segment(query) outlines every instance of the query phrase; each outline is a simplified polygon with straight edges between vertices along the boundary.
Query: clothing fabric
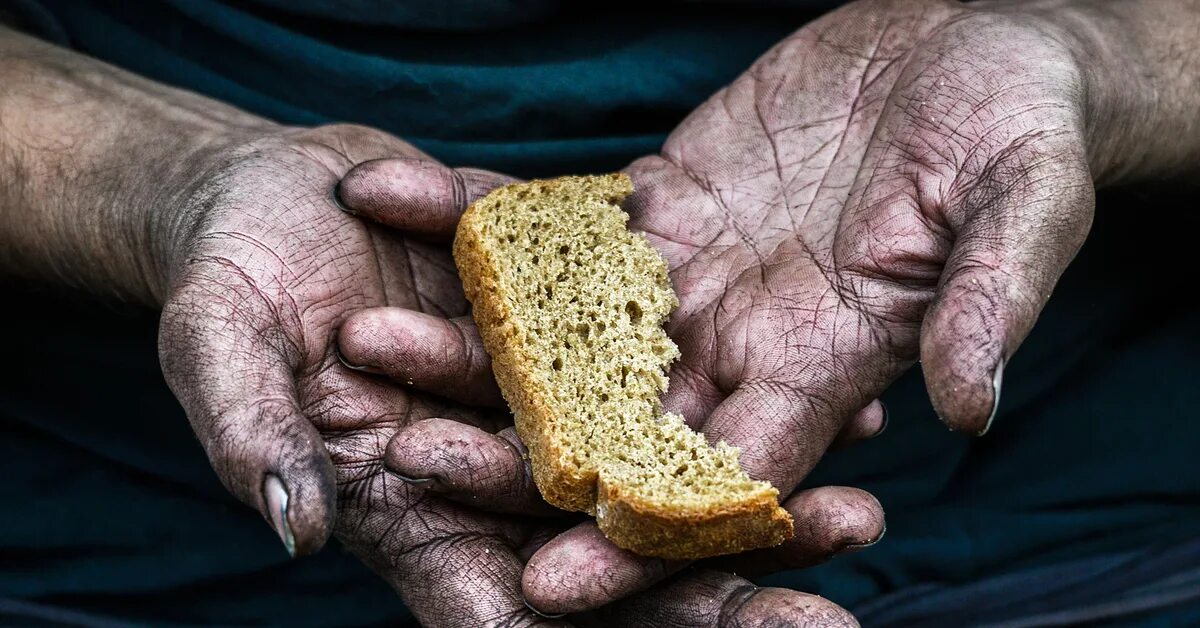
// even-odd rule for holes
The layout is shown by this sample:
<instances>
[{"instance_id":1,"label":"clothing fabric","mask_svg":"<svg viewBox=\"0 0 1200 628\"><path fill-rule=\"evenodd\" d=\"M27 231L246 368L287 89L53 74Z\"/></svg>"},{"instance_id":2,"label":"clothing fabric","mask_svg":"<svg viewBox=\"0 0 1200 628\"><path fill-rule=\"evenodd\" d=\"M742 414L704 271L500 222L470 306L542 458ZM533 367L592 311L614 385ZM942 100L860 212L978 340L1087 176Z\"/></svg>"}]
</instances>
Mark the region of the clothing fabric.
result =
<instances>
[{"instance_id":1,"label":"clothing fabric","mask_svg":"<svg viewBox=\"0 0 1200 628\"><path fill-rule=\"evenodd\" d=\"M1200 344L1200 311L1184 296L1195 279L1188 248L1197 223L1194 192L1132 190L1101 196L1093 235L1063 281L1031 336L1006 369L999 416L985 440L951 434L934 418L918 368L887 391L891 425L878 439L828 455L806 483L858 485L877 494L888 513L888 532L883 543L816 568L772 576L762 581L817 592L853 609L867 626L1047 625L1107 621L1117 625L1166 625L1200 618L1200 475L1197 471ZM163 82L195 90L280 121L304 126L346 120L387 129L452 165L476 165L523 176L609 171L656 149L673 126L778 40L827 7L822 3L640 4L626 11L589 11L550 0L458 0L436 3L311 0L172 0L155 4L70 0L23 0L6 4L9 15L38 35ZM0 318L9 332L10 370L0 381L0 560L0 624L390 626L408 617L393 593L335 543L316 556L290 561L260 516L225 494L162 379L156 359L154 313L26 284L5 284Z\"/></svg>"}]
</instances>

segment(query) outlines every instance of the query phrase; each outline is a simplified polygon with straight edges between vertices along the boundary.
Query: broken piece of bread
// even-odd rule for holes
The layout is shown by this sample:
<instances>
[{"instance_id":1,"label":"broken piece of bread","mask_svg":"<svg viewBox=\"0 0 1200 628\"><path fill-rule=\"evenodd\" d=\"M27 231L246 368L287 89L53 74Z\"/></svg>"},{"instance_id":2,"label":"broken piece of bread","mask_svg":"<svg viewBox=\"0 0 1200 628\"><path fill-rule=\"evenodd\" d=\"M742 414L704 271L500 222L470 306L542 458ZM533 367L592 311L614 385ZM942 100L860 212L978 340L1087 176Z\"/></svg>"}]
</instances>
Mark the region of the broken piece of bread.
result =
<instances>
[{"instance_id":1,"label":"broken piece of bread","mask_svg":"<svg viewBox=\"0 0 1200 628\"><path fill-rule=\"evenodd\" d=\"M633 191L630 179L621 173L603 176L569 177L506 186L473 203L459 223L453 253L500 388L514 413L517 431L530 452L535 481L546 501L561 508L593 514L602 532L617 545L643 555L674 559L694 559L778 544L792 535L792 517L777 504L777 490L767 483L751 480L738 464L738 450L722 443L714 448L678 416L662 411L659 398L667 387L667 369L680 353L661 327L678 302L670 286L665 262L641 235L629 232L620 202Z\"/></svg>"}]
</instances>

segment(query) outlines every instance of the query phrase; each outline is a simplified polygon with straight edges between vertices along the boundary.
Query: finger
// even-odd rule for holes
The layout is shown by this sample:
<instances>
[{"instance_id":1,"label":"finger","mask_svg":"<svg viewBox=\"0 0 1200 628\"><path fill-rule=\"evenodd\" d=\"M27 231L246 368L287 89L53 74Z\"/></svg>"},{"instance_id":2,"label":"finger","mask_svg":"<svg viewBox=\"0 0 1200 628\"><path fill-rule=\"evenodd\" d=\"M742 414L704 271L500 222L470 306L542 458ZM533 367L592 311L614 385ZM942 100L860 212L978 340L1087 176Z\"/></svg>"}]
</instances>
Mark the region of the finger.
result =
<instances>
[{"instance_id":1,"label":"finger","mask_svg":"<svg viewBox=\"0 0 1200 628\"><path fill-rule=\"evenodd\" d=\"M824 454L841 428L842 417L850 415L850 411L828 405L821 400L832 398L819 392L826 387L791 387L776 383L751 382L737 389L716 408L703 428L705 436L714 443L723 441L740 449L739 462L751 478L769 482L785 495L791 492Z\"/></svg>"},{"instance_id":2,"label":"finger","mask_svg":"<svg viewBox=\"0 0 1200 628\"><path fill-rule=\"evenodd\" d=\"M832 602L821 597L781 588L762 588L736 575L710 570L696 570L622 602L588 614L578 622L586 626L637 626L753 627L793 626L797 627L830 628L859 626L852 615Z\"/></svg>"},{"instance_id":3,"label":"finger","mask_svg":"<svg viewBox=\"0 0 1200 628\"><path fill-rule=\"evenodd\" d=\"M850 419L837 435L833 443L834 448L844 447L853 443L873 438L883 433L887 426L888 420L888 414L886 406L879 400L874 400Z\"/></svg>"},{"instance_id":4,"label":"finger","mask_svg":"<svg viewBox=\"0 0 1200 628\"><path fill-rule=\"evenodd\" d=\"M342 206L350 212L397 229L442 239L452 238L460 216L471 202L498 187L514 182L513 178L488 171L470 168L451 168L429 160L414 158L380 159L363 163L352 169L337 186L335 197Z\"/></svg>"},{"instance_id":5,"label":"finger","mask_svg":"<svg viewBox=\"0 0 1200 628\"><path fill-rule=\"evenodd\" d=\"M341 327L338 334L338 348L344 363L352 369L383 374L398 382L463 403L475 405L502 406L504 402L493 376L490 359L474 324L469 317L447 319L406 309L381 307L362 310L352 315Z\"/></svg>"},{"instance_id":6,"label":"finger","mask_svg":"<svg viewBox=\"0 0 1200 628\"><path fill-rule=\"evenodd\" d=\"M564 514L543 501L533 481L527 451L511 427L495 435L459 422L435 418L416 422L398 431L388 444L384 461L386 467L406 482L447 498L485 511L534 515Z\"/></svg>"},{"instance_id":7,"label":"finger","mask_svg":"<svg viewBox=\"0 0 1200 628\"><path fill-rule=\"evenodd\" d=\"M798 492L782 504L793 516L795 523L795 535L781 545L714 560L711 564L716 568L753 577L790 569L806 567L821 563L839 554L857 551L873 545L881 540L886 531L886 523L882 507L873 495L865 491L849 487L822 487Z\"/></svg>"},{"instance_id":8,"label":"finger","mask_svg":"<svg viewBox=\"0 0 1200 628\"><path fill-rule=\"evenodd\" d=\"M947 212L958 235L944 269L941 282L923 322L920 343L922 366L933 405L939 416L950 428L982 436L990 427L999 406L1004 367L1032 328L1059 278L1081 246L1090 227L1094 200L1092 181L1081 161L1073 163L1031 155L1013 158L1017 163L1004 165ZM1017 183L1007 180L1014 175L1022 180ZM1019 169L1016 175L1004 169Z\"/></svg>"},{"instance_id":9,"label":"finger","mask_svg":"<svg viewBox=\"0 0 1200 628\"><path fill-rule=\"evenodd\" d=\"M553 615L586 611L641 591L684 567L688 563L639 556L613 545L599 530L594 521L587 521L561 534L547 543L530 558L522 578L522 590L529 605L544 614Z\"/></svg>"},{"instance_id":10,"label":"finger","mask_svg":"<svg viewBox=\"0 0 1200 628\"><path fill-rule=\"evenodd\" d=\"M543 620L526 607L521 594L519 581L523 562L519 553L544 538L545 530L521 520L484 513L455 504L408 484L385 472L377 461L385 457L386 439L379 438L392 430L386 424L378 428L346 431L330 435L328 447L338 464L339 510L337 538L394 588L423 626L500 626L563 625ZM412 409L419 415L428 412L420 407Z\"/></svg>"},{"instance_id":11,"label":"finger","mask_svg":"<svg viewBox=\"0 0 1200 628\"><path fill-rule=\"evenodd\" d=\"M319 433L299 406L293 376L298 358L280 333L245 322L262 318L239 309L246 302L230 282L210 291L198 283L186 284L165 306L160 324L159 349L165 379L182 405L219 478L234 495L263 514L293 556L312 553L323 546L331 530L335 512L335 471Z\"/></svg>"},{"instance_id":12,"label":"finger","mask_svg":"<svg viewBox=\"0 0 1200 628\"><path fill-rule=\"evenodd\" d=\"M524 604L519 585L523 564L515 549L525 534L509 521L485 515L432 496L383 474L361 483L344 480L346 484L362 485L363 499L348 498L345 508L348 515L339 519L339 539L396 590L420 623L426 626L561 626L566 624L538 616Z\"/></svg>"}]
</instances>

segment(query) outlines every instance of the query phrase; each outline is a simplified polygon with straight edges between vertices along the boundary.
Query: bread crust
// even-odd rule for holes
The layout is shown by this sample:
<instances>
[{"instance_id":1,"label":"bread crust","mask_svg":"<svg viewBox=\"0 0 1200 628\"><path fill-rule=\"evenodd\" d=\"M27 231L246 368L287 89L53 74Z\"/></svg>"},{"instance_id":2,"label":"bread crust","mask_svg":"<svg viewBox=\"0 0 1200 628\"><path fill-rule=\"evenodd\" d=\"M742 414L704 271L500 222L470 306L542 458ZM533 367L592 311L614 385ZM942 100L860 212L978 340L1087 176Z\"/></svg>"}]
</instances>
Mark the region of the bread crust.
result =
<instances>
[{"instance_id":1,"label":"bread crust","mask_svg":"<svg viewBox=\"0 0 1200 628\"><path fill-rule=\"evenodd\" d=\"M793 536L793 523L789 513L778 505L778 491L767 487L740 501L684 512L637 500L593 471L581 469L555 446L555 401L532 369L539 356L529 355L525 332L516 322L513 311L501 293L501 283L496 264L482 234L478 201L466 210L458 227L452 250L467 299L473 304L473 315L492 361L495 377L514 414L517 433L529 449L534 480L545 500L556 507L593 514L604 534L618 546L643 555L672 559L694 559L776 545ZM632 192L632 183L624 173L600 177L570 178L534 182L544 186L602 186L616 205ZM517 194L531 184L512 184L491 193L502 195Z\"/></svg>"}]
</instances>

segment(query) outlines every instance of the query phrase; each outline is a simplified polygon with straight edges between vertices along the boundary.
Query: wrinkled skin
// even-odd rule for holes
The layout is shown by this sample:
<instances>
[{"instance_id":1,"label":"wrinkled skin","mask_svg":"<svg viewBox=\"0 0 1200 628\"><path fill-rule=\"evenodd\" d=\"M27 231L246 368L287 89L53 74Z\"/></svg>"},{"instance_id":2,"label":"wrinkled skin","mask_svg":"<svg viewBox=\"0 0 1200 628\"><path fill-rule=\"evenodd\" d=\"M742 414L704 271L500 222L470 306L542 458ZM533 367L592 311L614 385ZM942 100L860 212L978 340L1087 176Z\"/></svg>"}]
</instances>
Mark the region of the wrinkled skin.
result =
<instances>
[{"instance_id":1,"label":"wrinkled skin","mask_svg":"<svg viewBox=\"0 0 1200 628\"><path fill-rule=\"evenodd\" d=\"M1003 366L1027 334L1061 273L1080 247L1091 225L1094 189L1086 158L1079 71L1069 49L1041 26L1020 18L938 2L857 4L828 16L777 45L740 78L691 115L669 139L661 155L640 160L629 168L638 190L628 207L634 221L668 259L681 303L667 329L683 350L665 403L709 437L742 447L742 463L751 475L790 493L817 462L844 423L920 357L934 409L951 428L981 435L989 427L998 398ZM572 547L553 543L533 558L524 582L552 607L575 600L571 582L591 579L588 566L568 561L570 578L560 575Z\"/></svg>"},{"instance_id":2,"label":"wrinkled skin","mask_svg":"<svg viewBox=\"0 0 1200 628\"><path fill-rule=\"evenodd\" d=\"M394 587L426 625L532 625L544 621L526 609L519 596L520 548L532 539L538 526L467 509L414 488L384 472L385 445L398 428L432 416L489 426L487 418L344 368L332 348L338 326L356 308L391 304L443 315L460 314L466 306L445 248L370 226L339 210L332 193L338 181L355 163L383 156L421 155L408 145L377 131L345 125L268 135L228 151L204 173L190 205L192 228L180 244L160 330L160 350L166 379L183 404L219 475L239 498L269 514L281 504L268 504L267 477L279 477L288 494L286 520L296 553L309 553L322 546L335 520L334 534ZM427 161L425 189L434 190L448 170ZM461 193L503 179L467 171L481 181L440 190Z\"/></svg>"},{"instance_id":3,"label":"wrinkled skin","mask_svg":"<svg viewBox=\"0 0 1200 628\"><path fill-rule=\"evenodd\" d=\"M853 416L859 418L888 384L920 358L936 413L950 428L980 435L988 429L999 397L1003 367L1029 331L1059 277L1090 229L1094 192L1088 161L1083 77L1066 30L1006 9L930 2L856 2L807 26L772 49L739 79L705 103L672 134L660 155L645 158L628 167L637 191L627 204L634 227L643 230L668 261L681 304L667 327L683 352L664 403L714 440L742 447L742 464L752 476L771 481L785 496L795 488ZM585 524L547 544L532 557L524 575L523 592L543 611L581 611L637 591L679 568L620 552ZM398 342L367 360L394 376L407 374L422 348ZM461 373L486 368L472 330L459 335L476 348L453 352ZM847 502L843 511L866 522ZM773 561L777 567L796 566L796 561Z\"/></svg>"},{"instance_id":4,"label":"wrinkled skin","mask_svg":"<svg viewBox=\"0 0 1200 628\"><path fill-rule=\"evenodd\" d=\"M561 520L495 515L443 498L385 470L400 466L397 457L425 460L431 453L402 449L398 433L425 437L417 442L477 454L473 465L459 469L472 482L487 482L491 455L522 460L520 442L485 410L468 408L397 385L347 364L334 348L337 333L357 334L348 317L363 308L389 306L438 317L463 315L467 308L444 240L466 202L507 179L483 171L445 169L403 142L377 131L351 125L271 132L231 147L199 170L178 241L166 263L172 276L160 328L160 352L166 380L182 403L219 476L239 498L263 512L293 553L317 551L331 532L394 587L425 626L512 626L561 624L528 609L520 591L520 576L528 555L566 525ZM361 197L334 192L344 177L351 188L368 189L379 174L404 183L405 234L362 222L349 213ZM851 618L835 605L815 597L779 589L771 595L790 602L765 615L777 622L798 622L809 616ZM684 586L660 612L666 621L701 626L713 609L690 601L697 589ZM726 574L688 578L744 598L748 581ZM495 404L499 399L486 393L461 395L471 404ZM480 505L503 511L505 503L483 490ZM491 451L460 446L481 435L490 440ZM522 513L537 510L537 504L515 504ZM619 605L609 610L613 618L628 615Z\"/></svg>"},{"instance_id":5,"label":"wrinkled skin","mask_svg":"<svg viewBox=\"0 0 1200 628\"><path fill-rule=\"evenodd\" d=\"M943 3L858 4L820 20L775 47L742 77L702 106L671 136L661 155L640 160L629 168L638 190L629 207L634 222L668 258L681 303L668 328L684 355L673 371L666 404L710 437L742 447L742 466L787 494L802 480L849 418L920 357L935 410L950 427L978 435L988 429L998 398L1003 365L1025 337L1062 271L1078 250L1090 226L1094 191L1085 157L1078 71L1067 47L1023 20ZM573 598L561 578L540 569L563 560L544 551L534 558L525 577L526 591L548 584L563 601ZM572 565L575 578L589 579L586 566ZM567 556L571 548L549 546Z\"/></svg>"}]
</instances>

